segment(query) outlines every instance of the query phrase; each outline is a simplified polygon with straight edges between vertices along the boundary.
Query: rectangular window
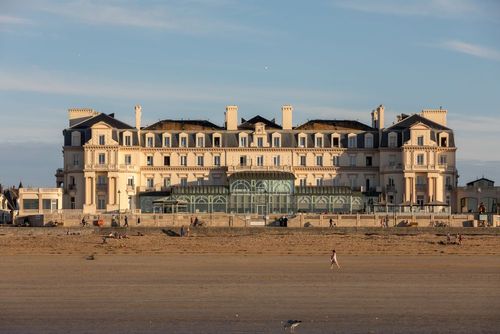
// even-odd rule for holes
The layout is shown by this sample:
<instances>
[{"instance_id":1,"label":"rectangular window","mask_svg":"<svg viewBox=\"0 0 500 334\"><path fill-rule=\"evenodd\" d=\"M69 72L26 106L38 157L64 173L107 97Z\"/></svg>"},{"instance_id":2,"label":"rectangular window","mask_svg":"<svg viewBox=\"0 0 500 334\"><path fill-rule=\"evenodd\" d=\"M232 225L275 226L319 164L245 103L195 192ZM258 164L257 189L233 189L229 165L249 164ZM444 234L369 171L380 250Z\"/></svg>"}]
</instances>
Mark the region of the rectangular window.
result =
<instances>
[{"instance_id":1,"label":"rectangular window","mask_svg":"<svg viewBox=\"0 0 500 334\"><path fill-rule=\"evenodd\" d=\"M102 175L99 175L97 178L97 184L100 185L106 185L107 183L106 176Z\"/></svg>"},{"instance_id":2,"label":"rectangular window","mask_svg":"<svg viewBox=\"0 0 500 334\"><path fill-rule=\"evenodd\" d=\"M132 187L133 187L135 183L134 182L134 178L135 177L132 176L128 177L127 182L127 186Z\"/></svg>"},{"instance_id":3,"label":"rectangular window","mask_svg":"<svg viewBox=\"0 0 500 334\"><path fill-rule=\"evenodd\" d=\"M70 209L76 209L76 201L75 197L70 197Z\"/></svg>"},{"instance_id":4,"label":"rectangular window","mask_svg":"<svg viewBox=\"0 0 500 334\"><path fill-rule=\"evenodd\" d=\"M340 147L340 138L338 137L333 137L333 147Z\"/></svg>"},{"instance_id":5,"label":"rectangular window","mask_svg":"<svg viewBox=\"0 0 500 334\"><path fill-rule=\"evenodd\" d=\"M98 196L97 201L97 209L100 210L105 210L106 208L106 200L105 196Z\"/></svg>"},{"instance_id":6,"label":"rectangular window","mask_svg":"<svg viewBox=\"0 0 500 334\"><path fill-rule=\"evenodd\" d=\"M416 164L420 166L424 165L424 154L418 154L416 157Z\"/></svg>"},{"instance_id":7,"label":"rectangular window","mask_svg":"<svg viewBox=\"0 0 500 334\"><path fill-rule=\"evenodd\" d=\"M198 177L197 180L197 184L198 186L202 186L204 182L204 178L202 177Z\"/></svg>"},{"instance_id":8,"label":"rectangular window","mask_svg":"<svg viewBox=\"0 0 500 334\"><path fill-rule=\"evenodd\" d=\"M132 143L131 139L131 136L125 136L125 146L131 146L131 141Z\"/></svg>"},{"instance_id":9,"label":"rectangular window","mask_svg":"<svg viewBox=\"0 0 500 334\"><path fill-rule=\"evenodd\" d=\"M316 147L319 148L323 147L323 138L319 136L317 137L316 138Z\"/></svg>"},{"instance_id":10,"label":"rectangular window","mask_svg":"<svg viewBox=\"0 0 500 334\"><path fill-rule=\"evenodd\" d=\"M259 147L263 147L263 138L259 137L258 139L257 137L257 146Z\"/></svg>"},{"instance_id":11,"label":"rectangular window","mask_svg":"<svg viewBox=\"0 0 500 334\"><path fill-rule=\"evenodd\" d=\"M154 142L154 138L152 137L147 137L147 147L153 147L154 145L153 140Z\"/></svg>"},{"instance_id":12,"label":"rectangular window","mask_svg":"<svg viewBox=\"0 0 500 334\"><path fill-rule=\"evenodd\" d=\"M349 158L349 163L351 167L355 167L356 165L356 155L350 155Z\"/></svg>"},{"instance_id":13,"label":"rectangular window","mask_svg":"<svg viewBox=\"0 0 500 334\"><path fill-rule=\"evenodd\" d=\"M180 158L180 165L183 166L187 166L187 156L185 155L181 155Z\"/></svg>"},{"instance_id":14,"label":"rectangular window","mask_svg":"<svg viewBox=\"0 0 500 334\"><path fill-rule=\"evenodd\" d=\"M280 147L281 145L280 141L281 143L280 137L274 137L273 140L273 146L276 147Z\"/></svg>"},{"instance_id":15,"label":"rectangular window","mask_svg":"<svg viewBox=\"0 0 500 334\"><path fill-rule=\"evenodd\" d=\"M247 137L245 136L241 136L240 139L240 147L247 147Z\"/></svg>"},{"instance_id":16,"label":"rectangular window","mask_svg":"<svg viewBox=\"0 0 500 334\"><path fill-rule=\"evenodd\" d=\"M153 166L153 156L147 156L147 166Z\"/></svg>"},{"instance_id":17,"label":"rectangular window","mask_svg":"<svg viewBox=\"0 0 500 334\"><path fill-rule=\"evenodd\" d=\"M306 180L305 178L301 178L299 181L301 187L302 185L302 187L306 186Z\"/></svg>"},{"instance_id":18,"label":"rectangular window","mask_svg":"<svg viewBox=\"0 0 500 334\"><path fill-rule=\"evenodd\" d=\"M171 185L171 181L170 177L164 177L163 182L163 186L166 187L170 187Z\"/></svg>"},{"instance_id":19,"label":"rectangular window","mask_svg":"<svg viewBox=\"0 0 500 334\"><path fill-rule=\"evenodd\" d=\"M323 179L321 178L317 178L316 181L316 186L322 186L323 184Z\"/></svg>"},{"instance_id":20,"label":"rectangular window","mask_svg":"<svg viewBox=\"0 0 500 334\"><path fill-rule=\"evenodd\" d=\"M221 157L217 155L215 156L214 157L214 166L220 166L221 164Z\"/></svg>"},{"instance_id":21,"label":"rectangular window","mask_svg":"<svg viewBox=\"0 0 500 334\"><path fill-rule=\"evenodd\" d=\"M169 136L165 136L164 139L164 147L171 147L171 137Z\"/></svg>"},{"instance_id":22,"label":"rectangular window","mask_svg":"<svg viewBox=\"0 0 500 334\"><path fill-rule=\"evenodd\" d=\"M164 166L170 166L171 164L171 157L169 155L165 155L167 156L164 156Z\"/></svg>"},{"instance_id":23,"label":"rectangular window","mask_svg":"<svg viewBox=\"0 0 500 334\"><path fill-rule=\"evenodd\" d=\"M316 155L316 165L319 166L323 166L323 157L322 155L318 155L317 157Z\"/></svg>"},{"instance_id":24,"label":"rectangular window","mask_svg":"<svg viewBox=\"0 0 500 334\"><path fill-rule=\"evenodd\" d=\"M280 166L280 156L278 155L279 156L274 156L273 159L274 166Z\"/></svg>"},{"instance_id":25,"label":"rectangular window","mask_svg":"<svg viewBox=\"0 0 500 334\"><path fill-rule=\"evenodd\" d=\"M423 176L418 175L416 178L416 185L424 185L425 183L425 177Z\"/></svg>"},{"instance_id":26,"label":"rectangular window","mask_svg":"<svg viewBox=\"0 0 500 334\"><path fill-rule=\"evenodd\" d=\"M396 147L397 145L397 136L395 135L390 135L389 137L389 141L388 146L392 148Z\"/></svg>"},{"instance_id":27,"label":"rectangular window","mask_svg":"<svg viewBox=\"0 0 500 334\"><path fill-rule=\"evenodd\" d=\"M39 200L37 199L23 199L23 209L26 210L38 210L39 208Z\"/></svg>"},{"instance_id":28,"label":"rectangular window","mask_svg":"<svg viewBox=\"0 0 500 334\"><path fill-rule=\"evenodd\" d=\"M306 166L306 156L304 155L302 155L298 158L300 158L300 166Z\"/></svg>"},{"instance_id":29,"label":"rectangular window","mask_svg":"<svg viewBox=\"0 0 500 334\"><path fill-rule=\"evenodd\" d=\"M303 147L302 148L306 146L306 137L302 137L304 136L300 137L299 138L299 147Z\"/></svg>"},{"instance_id":30,"label":"rectangular window","mask_svg":"<svg viewBox=\"0 0 500 334\"><path fill-rule=\"evenodd\" d=\"M106 163L105 154L103 153L99 153L98 158L99 165L104 165Z\"/></svg>"},{"instance_id":31,"label":"rectangular window","mask_svg":"<svg viewBox=\"0 0 500 334\"><path fill-rule=\"evenodd\" d=\"M77 154L73 154L73 164L74 166L78 166L79 164L79 155Z\"/></svg>"},{"instance_id":32,"label":"rectangular window","mask_svg":"<svg viewBox=\"0 0 500 334\"><path fill-rule=\"evenodd\" d=\"M204 137L202 136L198 136L197 139L197 147L202 147L206 146L204 144Z\"/></svg>"},{"instance_id":33,"label":"rectangular window","mask_svg":"<svg viewBox=\"0 0 500 334\"><path fill-rule=\"evenodd\" d=\"M247 157L245 156L240 156L240 166L246 166L247 164Z\"/></svg>"},{"instance_id":34,"label":"rectangular window","mask_svg":"<svg viewBox=\"0 0 500 334\"><path fill-rule=\"evenodd\" d=\"M153 188L154 186L154 179L152 178L147 178L147 188Z\"/></svg>"},{"instance_id":35,"label":"rectangular window","mask_svg":"<svg viewBox=\"0 0 500 334\"><path fill-rule=\"evenodd\" d=\"M349 136L348 139L348 147L351 148L356 148L357 146L357 138L354 134L353 136Z\"/></svg>"},{"instance_id":36,"label":"rectangular window","mask_svg":"<svg viewBox=\"0 0 500 334\"><path fill-rule=\"evenodd\" d=\"M366 156L366 166L372 166L372 157L370 156Z\"/></svg>"},{"instance_id":37,"label":"rectangular window","mask_svg":"<svg viewBox=\"0 0 500 334\"><path fill-rule=\"evenodd\" d=\"M440 165L444 165L447 164L447 156L443 154L444 155L440 155L439 157L439 161Z\"/></svg>"},{"instance_id":38,"label":"rectangular window","mask_svg":"<svg viewBox=\"0 0 500 334\"><path fill-rule=\"evenodd\" d=\"M185 147L183 148L187 147L187 137L183 136L180 139L180 147Z\"/></svg>"},{"instance_id":39,"label":"rectangular window","mask_svg":"<svg viewBox=\"0 0 500 334\"><path fill-rule=\"evenodd\" d=\"M373 137L371 135L367 135L365 138L365 148L373 148Z\"/></svg>"},{"instance_id":40,"label":"rectangular window","mask_svg":"<svg viewBox=\"0 0 500 334\"><path fill-rule=\"evenodd\" d=\"M440 140L440 145L441 147L445 147L449 146L447 144L447 137L441 137Z\"/></svg>"},{"instance_id":41,"label":"rectangular window","mask_svg":"<svg viewBox=\"0 0 500 334\"><path fill-rule=\"evenodd\" d=\"M99 145L105 145L105 135L99 135Z\"/></svg>"},{"instance_id":42,"label":"rectangular window","mask_svg":"<svg viewBox=\"0 0 500 334\"><path fill-rule=\"evenodd\" d=\"M221 138L218 136L217 136L213 138L215 148L216 147L220 147L221 145Z\"/></svg>"},{"instance_id":43,"label":"rectangular window","mask_svg":"<svg viewBox=\"0 0 500 334\"><path fill-rule=\"evenodd\" d=\"M424 145L424 137L422 136L418 136L417 139L417 145L422 146Z\"/></svg>"},{"instance_id":44,"label":"rectangular window","mask_svg":"<svg viewBox=\"0 0 500 334\"><path fill-rule=\"evenodd\" d=\"M264 164L264 157L262 156L257 156L257 166L263 166Z\"/></svg>"},{"instance_id":45,"label":"rectangular window","mask_svg":"<svg viewBox=\"0 0 500 334\"><path fill-rule=\"evenodd\" d=\"M340 166L339 157L340 156L333 156L332 159L332 166Z\"/></svg>"},{"instance_id":46,"label":"rectangular window","mask_svg":"<svg viewBox=\"0 0 500 334\"><path fill-rule=\"evenodd\" d=\"M131 165L132 162L132 158L130 154L126 154L125 157L125 165Z\"/></svg>"},{"instance_id":47,"label":"rectangular window","mask_svg":"<svg viewBox=\"0 0 500 334\"><path fill-rule=\"evenodd\" d=\"M182 187L186 187L188 184L187 179L186 177L182 177L180 180L180 184Z\"/></svg>"},{"instance_id":48,"label":"rectangular window","mask_svg":"<svg viewBox=\"0 0 500 334\"><path fill-rule=\"evenodd\" d=\"M396 155L392 154L390 154L388 158L389 162L389 166L393 167L394 166L396 165Z\"/></svg>"},{"instance_id":49,"label":"rectangular window","mask_svg":"<svg viewBox=\"0 0 500 334\"><path fill-rule=\"evenodd\" d=\"M200 155L198 156L197 157L197 165L200 166L204 166L204 156Z\"/></svg>"}]
</instances>

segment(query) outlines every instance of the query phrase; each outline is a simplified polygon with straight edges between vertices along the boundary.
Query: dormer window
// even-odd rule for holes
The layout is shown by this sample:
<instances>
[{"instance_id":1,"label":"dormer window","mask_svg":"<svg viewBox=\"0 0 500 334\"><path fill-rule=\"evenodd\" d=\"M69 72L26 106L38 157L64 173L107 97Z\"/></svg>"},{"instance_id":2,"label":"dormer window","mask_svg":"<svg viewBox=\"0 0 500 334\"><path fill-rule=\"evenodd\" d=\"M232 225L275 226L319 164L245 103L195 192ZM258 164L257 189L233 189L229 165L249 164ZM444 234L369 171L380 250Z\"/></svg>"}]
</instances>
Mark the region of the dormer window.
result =
<instances>
[{"instance_id":1,"label":"dormer window","mask_svg":"<svg viewBox=\"0 0 500 334\"><path fill-rule=\"evenodd\" d=\"M205 147L205 136L202 134L197 134L196 141L196 146L199 147Z\"/></svg>"},{"instance_id":2,"label":"dormer window","mask_svg":"<svg viewBox=\"0 0 500 334\"><path fill-rule=\"evenodd\" d=\"M273 147L281 147L281 137L279 133L275 133L274 135L273 133L272 139Z\"/></svg>"},{"instance_id":3,"label":"dormer window","mask_svg":"<svg viewBox=\"0 0 500 334\"><path fill-rule=\"evenodd\" d=\"M239 136L239 147L247 147L248 145L248 135L245 133L240 133Z\"/></svg>"},{"instance_id":4,"label":"dormer window","mask_svg":"<svg viewBox=\"0 0 500 334\"><path fill-rule=\"evenodd\" d=\"M340 146L340 135L338 134L332 134L332 147L336 147L339 148Z\"/></svg>"},{"instance_id":5,"label":"dormer window","mask_svg":"<svg viewBox=\"0 0 500 334\"><path fill-rule=\"evenodd\" d=\"M154 147L154 139L153 135L147 135L146 140L146 147Z\"/></svg>"},{"instance_id":6,"label":"dormer window","mask_svg":"<svg viewBox=\"0 0 500 334\"><path fill-rule=\"evenodd\" d=\"M105 145L105 135L99 135L99 145Z\"/></svg>"},{"instance_id":7,"label":"dormer window","mask_svg":"<svg viewBox=\"0 0 500 334\"><path fill-rule=\"evenodd\" d=\"M81 144L81 136L80 132L76 131L73 131L71 134L71 146L80 146Z\"/></svg>"},{"instance_id":8,"label":"dormer window","mask_svg":"<svg viewBox=\"0 0 500 334\"><path fill-rule=\"evenodd\" d=\"M171 135L167 133L163 134L163 147L171 147Z\"/></svg>"},{"instance_id":9,"label":"dormer window","mask_svg":"<svg viewBox=\"0 0 500 334\"><path fill-rule=\"evenodd\" d=\"M395 133L389 133L388 138L388 147L393 148L397 147L397 134Z\"/></svg>"},{"instance_id":10,"label":"dormer window","mask_svg":"<svg viewBox=\"0 0 500 334\"><path fill-rule=\"evenodd\" d=\"M444 147L448 147L448 134L446 133L440 133L438 139L439 137L439 146Z\"/></svg>"},{"instance_id":11,"label":"dormer window","mask_svg":"<svg viewBox=\"0 0 500 334\"><path fill-rule=\"evenodd\" d=\"M356 134L349 134L348 137L348 148L357 148L357 138Z\"/></svg>"},{"instance_id":12,"label":"dormer window","mask_svg":"<svg viewBox=\"0 0 500 334\"><path fill-rule=\"evenodd\" d=\"M181 134L179 135L180 147L184 148L188 147L188 139L187 134Z\"/></svg>"},{"instance_id":13,"label":"dormer window","mask_svg":"<svg viewBox=\"0 0 500 334\"><path fill-rule=\"evenodd\" d=\"M323 135L321 134L316 134L315 137L315 147L318 148L322 148L323 146Z\"/></svg>"},{"instance_id":14,"label":"dormer window","mask_svg":"<svg viewBox=\"0 0 500 334\"><path fill-rule=\"evenodd\" d=\"M365 135L365 148L373 148L373 135L370 133L369 133Z\"/></svg>"},{"instance_id":15,"label":"dormer window","mask_svg":"<svg viewBox=\"0 0 500 334\"><path fill-rule=\"evenodd\" d=\"M127 146L132 146L132 139L130 135L126 135L124 138L124 145Z\"/></svg>"},{"instance_id":16,"label":"dormer window","mask_svg":"<svg viewBox=\"0 0 500 334\"><path fill-rule=\"evenodd\" d=\"M257 140L257 147L263 147L263 139L262 137L258 137Z\"/></svg>"},{"instance_id":17,"label":"dormer window","mask_svg":"<svg viewBox=\"0 0 500 334\"><path fill-rule=\"evenodd\" d=\"M213 146L216 147L221 147L222 142L221 137L221 135L217 133L213 135Z\"/></svg>"},{"instance_id":18,"label":"dormer window","mask_svg":"<svg viewBox=\"0 0 500 334\"><path fill-rule=\"evenodd\" d=\"M424 136L418 136L417 139L417 145L419 146L423 146L424 144Z\"/></svg>"},{"instance_id":19,"label":"dormer window","mask_svg":"<svg viewBox=\"0 0 500 334\"><path fill-rule=\"evenodd\" d=\"M298 146L301 148L305 148L307 145L307 138L305 134L299 134L298 139Z\"/></svg>"}]
</instances>

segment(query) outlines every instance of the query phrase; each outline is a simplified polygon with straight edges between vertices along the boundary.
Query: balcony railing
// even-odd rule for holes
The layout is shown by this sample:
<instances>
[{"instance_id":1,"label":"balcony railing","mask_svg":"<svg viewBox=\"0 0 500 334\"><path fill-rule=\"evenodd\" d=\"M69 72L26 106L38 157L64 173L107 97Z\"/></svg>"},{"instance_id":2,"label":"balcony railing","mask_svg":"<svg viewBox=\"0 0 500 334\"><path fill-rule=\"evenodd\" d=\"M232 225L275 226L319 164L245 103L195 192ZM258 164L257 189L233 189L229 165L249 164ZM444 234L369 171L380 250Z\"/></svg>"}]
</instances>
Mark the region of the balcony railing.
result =
<instances>
[{"instance_id":1,"label":"balcony railing","mask_svg":"<svg viewBox=\"0 0 500 334\"><path fill-rule=\"evenodd\" d=\"M292 172L292 167L283 165L279 166L269 166L247 165L241 165L239 166L228 166L228 172L250 171L275 171Z\"/></svg>"}]
</instances>

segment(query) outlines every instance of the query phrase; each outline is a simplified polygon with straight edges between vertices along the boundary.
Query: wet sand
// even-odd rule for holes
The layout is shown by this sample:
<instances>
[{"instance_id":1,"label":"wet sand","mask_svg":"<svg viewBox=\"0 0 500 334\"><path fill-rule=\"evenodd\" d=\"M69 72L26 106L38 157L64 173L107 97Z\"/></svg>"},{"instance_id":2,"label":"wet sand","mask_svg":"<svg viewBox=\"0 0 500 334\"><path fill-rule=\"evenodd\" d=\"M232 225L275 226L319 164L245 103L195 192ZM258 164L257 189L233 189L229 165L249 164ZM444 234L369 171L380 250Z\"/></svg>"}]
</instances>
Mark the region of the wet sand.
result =
<instances>
[{"instance_id":1,"label":"wet sand","mask_svg":"<svg viewBox=\"0 0 500 334\"><path fill-rule=\"evenodd\" d=\"M397 256L376 254L350 255L338 254L342 270L330 271L327 255L219 254L164 254L160 255L112 254L102 251L94 261L85 260L83 255L51 255L19 254L3 255L0 259L0 333L282 333L281 320L298 319L304 321L295 333L497 333L500 326L500 258L495 255L414 255Z\"/></svg>"}]
</instances>

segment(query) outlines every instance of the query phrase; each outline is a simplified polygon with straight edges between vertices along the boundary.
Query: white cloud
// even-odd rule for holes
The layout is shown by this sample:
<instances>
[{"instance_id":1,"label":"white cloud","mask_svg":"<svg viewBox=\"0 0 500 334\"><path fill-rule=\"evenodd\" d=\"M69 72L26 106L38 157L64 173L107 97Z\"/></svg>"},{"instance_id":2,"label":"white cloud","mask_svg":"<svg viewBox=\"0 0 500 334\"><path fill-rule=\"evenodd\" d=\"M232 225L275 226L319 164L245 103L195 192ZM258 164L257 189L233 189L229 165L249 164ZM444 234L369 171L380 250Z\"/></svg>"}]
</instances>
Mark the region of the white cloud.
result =
<instances>
[{"instance_id":1,"label":"white cloud","mask_svg":"<svg viewBox=\"0 0 500 334\"><path fill-rule=\"evenodd\" d=\"M442 43L441 47L446 49L473 56L485 59L500 61L500 51L498 50L479 45L475 44L468 43L460 41L455 40L453 41L447 41Z\"/></svg>"},{"instance_id":2,"label":"white cloud","mask_svg":"<svg viewBox=\"0 0 500 334\"><path fill-rule=\"evenodd\" d=\"M371 13L410 16L421 16L444 17L454 18L461 17L479 15L487 15L487 13L478 3L471 0L404 0L406 1L396 0L337 0L333 3L339 7L359 11Z\"/></svg>"},{"instance_id":3,"label":"white cloud","mask_svg":"<svg viewBox=\"0 0 500 334\"><path fill-rule=\"evenodd\" d=\"M134 4L119 2L105 3L93 0L88 1L79 0L56 4L49 2L44 2L34 6L34 9L46 12L80 22L92 25L119 26L154 29L199 34L224 31L243 32L258 32L257 29L250 28L236 22L216 17L207 13L204 7L221 6L217 1L203 2L188 9L181 4L171 3L167 6L163 4L152 6L146 6L142 3Z\"/></svg>"},{"instance_id":4,"label":"white cloud","mask_svg":"<svg viewBox=\"0 0 500 334\"><path fill-rule=\"evenodd\" d=\"M21 25L32 24L33 22L31 20L24 18L14 16L0 15L0 25Z\"/></svg>"}]
</instances>

